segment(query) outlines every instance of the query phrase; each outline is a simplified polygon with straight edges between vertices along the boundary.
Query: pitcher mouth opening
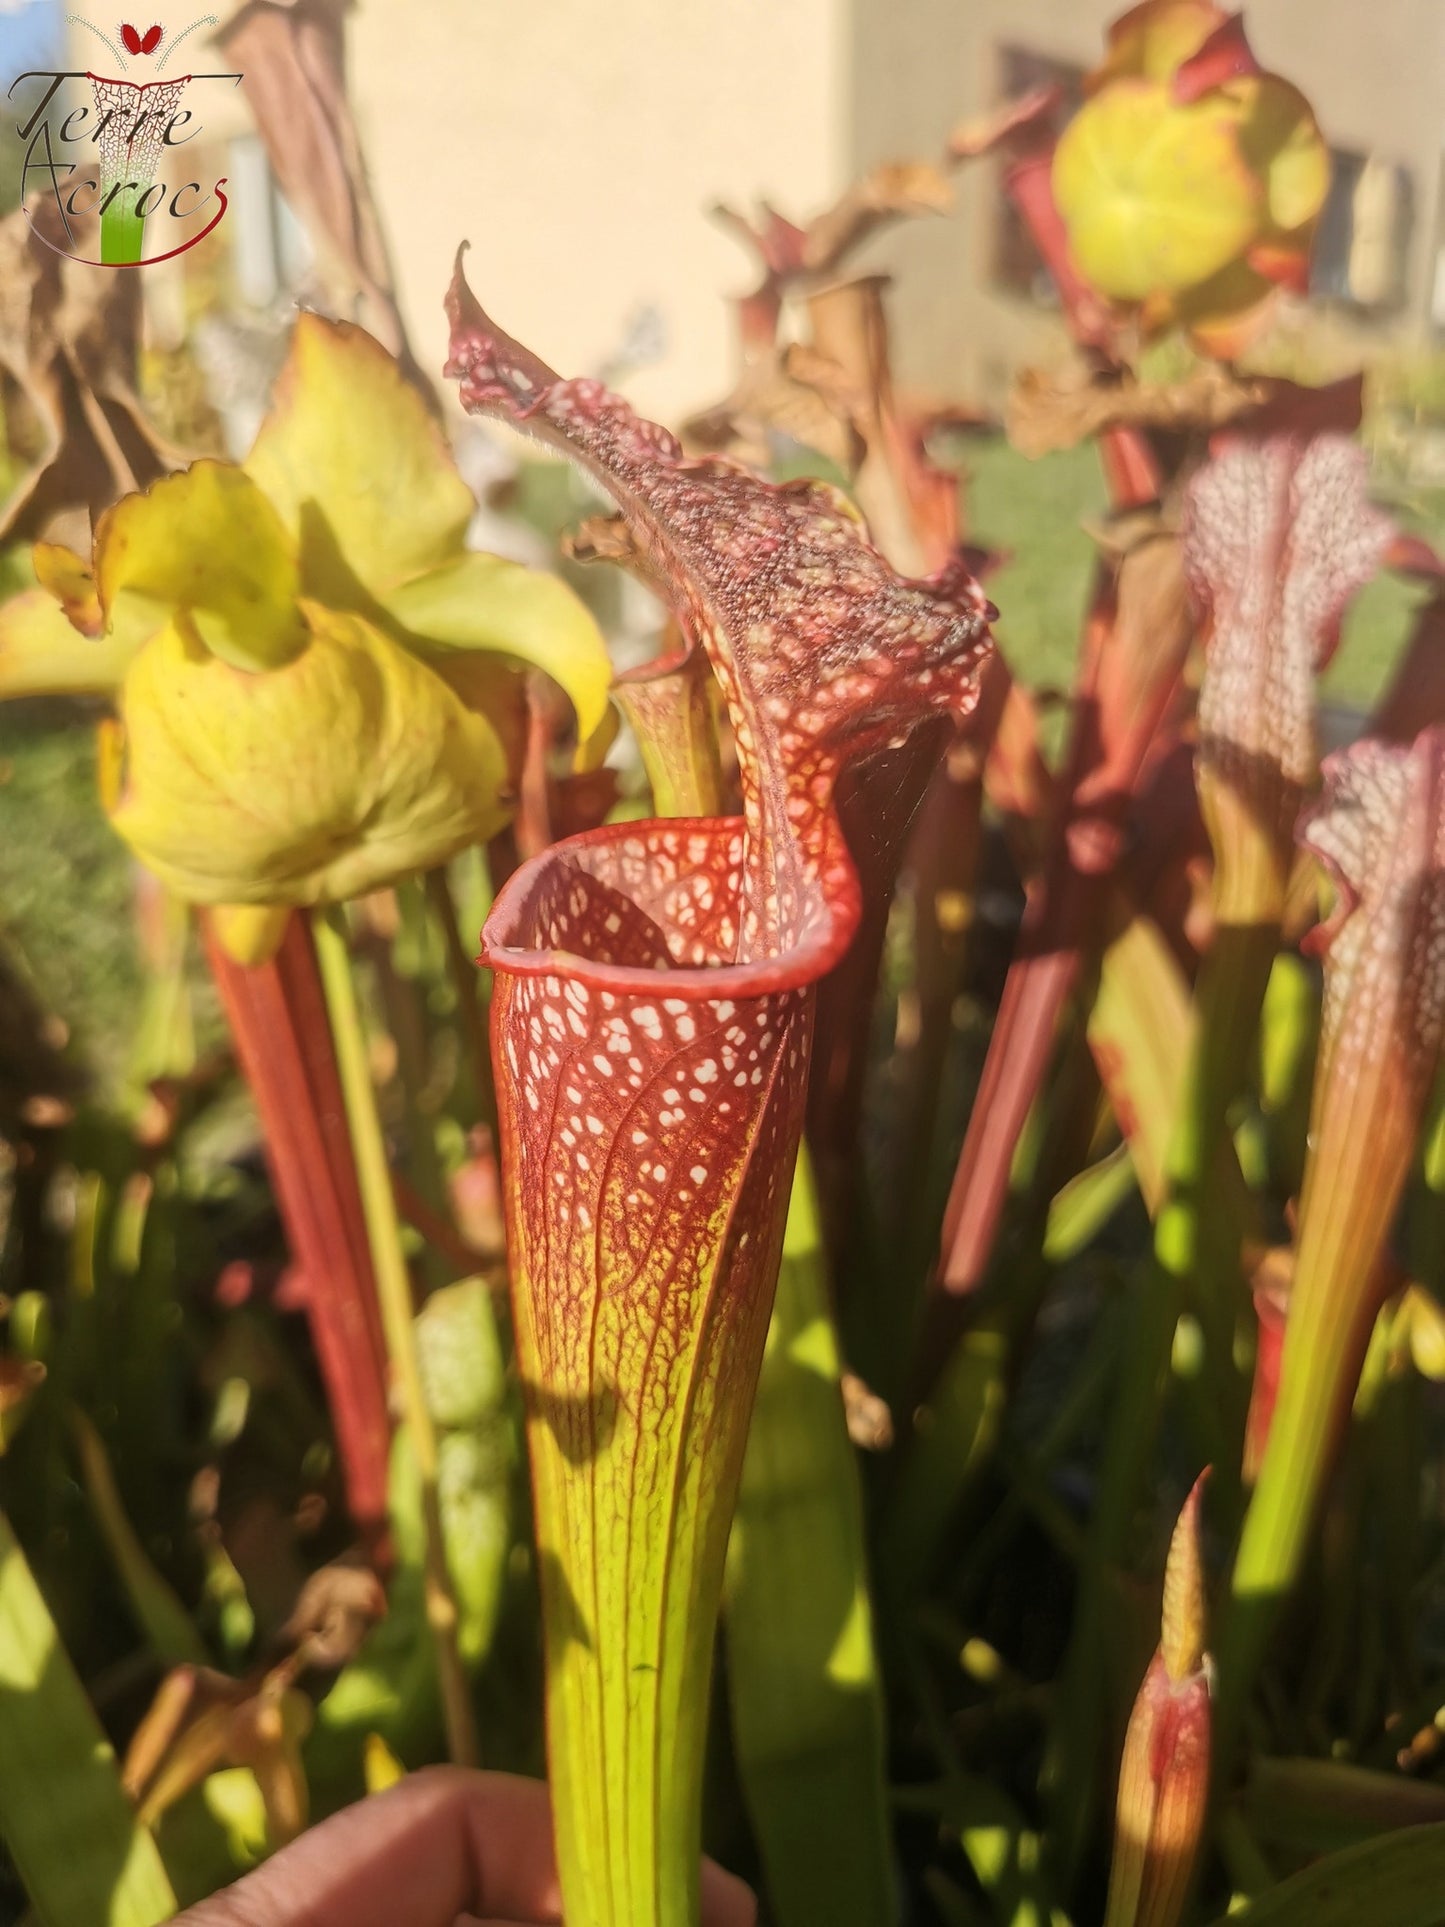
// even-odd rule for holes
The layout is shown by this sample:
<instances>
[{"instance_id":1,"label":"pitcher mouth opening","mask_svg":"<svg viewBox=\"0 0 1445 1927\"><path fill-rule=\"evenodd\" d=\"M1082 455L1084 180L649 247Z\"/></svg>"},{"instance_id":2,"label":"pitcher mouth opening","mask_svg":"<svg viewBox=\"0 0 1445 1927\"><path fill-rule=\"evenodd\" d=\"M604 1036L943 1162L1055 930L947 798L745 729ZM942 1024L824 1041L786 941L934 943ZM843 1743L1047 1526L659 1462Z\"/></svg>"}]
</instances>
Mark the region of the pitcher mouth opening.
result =
<instances>
[{"instance_id":1,"label":"pitcher mouth opening","mask_svg":"<svg viewBox=\"0 0 1445 1927\"><path fill-rule=\"evenodd\" d=\"M859 886L850 869L840 888L815 890L795 938L770 956L740 961L736 955L740 915L744 820L708 817L610 825L569 839L520 866L500 893L483 929L480 962L498 973L578 980L621 995L656 995L663 981L668 995L690 1001L767 996L812 985L839 962L852 938L861 908Z\"/></svg>"}]
</instances>

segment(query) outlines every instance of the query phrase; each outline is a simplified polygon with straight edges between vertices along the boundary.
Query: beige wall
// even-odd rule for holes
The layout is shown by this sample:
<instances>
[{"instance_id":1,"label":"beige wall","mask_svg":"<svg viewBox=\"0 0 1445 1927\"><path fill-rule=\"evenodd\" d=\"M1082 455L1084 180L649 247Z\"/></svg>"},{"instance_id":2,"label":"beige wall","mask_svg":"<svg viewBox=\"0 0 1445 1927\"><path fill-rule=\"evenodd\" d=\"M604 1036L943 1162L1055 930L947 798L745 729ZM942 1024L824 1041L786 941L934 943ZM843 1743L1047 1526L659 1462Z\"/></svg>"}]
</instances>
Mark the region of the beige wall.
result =
<instances>
[{"instance_id":1,"label":"beige wall","mask_svg":"<svg viewBox=\"0 0 1445 1927\"><path fill-rule=\"evenodd\" d=\"M446 345L441 303L456 242L469 237L472 283L500 321L568 374L593 372L615 350L639 305L655 304L667 331L666 358L623 382L639 405L668 421L726 391L732 374L731 321L721 296L746 285L751 269L739 247L705 218L717 198L746 204L761 193L805 212L837 191L848 165L843 0L543 0L527 7L500 0L365 0L352 19L353 91L401 281L408 324L423 361L439 367Z\"/></svg>"},{"instance_id":2,"label":"beige wall","mask_svg":"<svg viewBox=\"0 0 1445 1927\"><path fill-rule=\"evenodd\" d=\"M999 97L998 47L1013 42L1087 66L1098 57L1104 27L1124 0L545 0L524 9L495 0L358 0L350 25L353 94L399 276L408 323L424 363L439 369L446 348L441 303L456 242L470 237L473 283L501 321L568 373L595 372L616 352L639 309L656 308L665 332L664 358L622 382L643 408L670 422L723 393L733 372L729 295L748 285L750 260L706 215L717 198L745 206L766 194L785 212L803 216L835 196L856 172L880 159L937 156L951 126ZM1250 0L1248 26L1258 54L1306 89L1332 142L1410 167L1416 200L1407 307L1400 317L1344 330L1355 353L1423 324L1441 229L1440 170L1445 134L1445 0ZM959 172L957 211L896 230L873 245L865 263L899 273L894 302L899 371L907 383L996 405L1014 366L1067 352L1055 321L990 283L997 168L986 162ZM209 135L246 123L243 101L211 88L203 101ZM194 0L161 0L147 12L175 31L193 16Z\"/></svg>"},{"instance_id":3,"label":"beige wall","mask_svg":"<svg viewBox=\"0 0 1445 1927\"><path fill-rule=\"evenodd\" d=\"M1412 168L1416 198L1407 305L1401 316L1363 329L1363 346L1421 327L1429 296L1439 212L1441 154L1445 141L1445 5L1439 0L1253 0L1246 8L1250 39L1260 59L1297 82L1311 99L1331 142ZM935 154L952 125L997 97L997 47L1009 42L1088 66L1097 59L1105 24L1122 9L1120 0L852 0L854 57L851 113L856 167L894 156ZM959 174L959 207L946 220L898 231L875 244L873 260L901 277L893 298L902 378L996 405L1013 366L1064 352L1059 328L1027 304L990 287L990 253L997 170L986 162Z\"/></svg>"}]
</instances>

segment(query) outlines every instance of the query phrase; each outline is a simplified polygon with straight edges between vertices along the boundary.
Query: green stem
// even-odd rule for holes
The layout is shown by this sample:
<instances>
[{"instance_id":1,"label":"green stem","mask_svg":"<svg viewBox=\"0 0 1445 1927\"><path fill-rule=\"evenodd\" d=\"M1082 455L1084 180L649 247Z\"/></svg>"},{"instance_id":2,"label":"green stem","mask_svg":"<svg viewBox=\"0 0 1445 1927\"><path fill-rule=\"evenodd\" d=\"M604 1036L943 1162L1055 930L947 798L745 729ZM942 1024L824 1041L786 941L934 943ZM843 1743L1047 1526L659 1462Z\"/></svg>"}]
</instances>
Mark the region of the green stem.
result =
<instances>
[{"instance_id":1,"label":"green stem","mask_svg":"<svg viewBox=\"0 0 1445 1927\"><path fill-rule=\"evenodd\" d=\"M884 1717L865 1555L861 1495L839 1387L840 1360L828 1297L815 1185L807 1149L799 1151L776 1297L729 1546L726 1612L731 1707L739 1772L766 1870L769 1893L780 1927L802 1927L824 1918L835 1927L880 1927L895 1917L896 1901L884 1778Z\"/></svg>"},{"instance_id":2,"label":"green stem","mask_svg":"<svg viewBox=\"0 0 1445 1927\"><path fill-rule=\"evenodd\" d=\"M445 868L436 868L425 873L426 894L442 931L448 970L457 1002L460 1021L466 1043L480 1119L496 1134L497 1108L486 1022L478 996L481 977L476 961L469 956L462 941L456 908Z\"/></svg>"},{"instance_id":3,"label":"green stem","mask_svg":"<svg viewBox=\"0 0 1445 1927\"><path fill-rule=\"evenodd\" d=\"M396 1046L398 1081L408 1112L404 1162L394 1176L408 1182L420 1204L445 1222L447 1217L446 1186L436 1140L436 1098L429 1089L432 1057L426 1000L415 978L399 969L394 939L380 931L359 933L356 955L369 961L379 999L377 1018ZM428 1239L415 1262L424 1294L455 1279L459 1266ZM396 893L405 918L409 885L403 884ZM408 1206L403 1195L398 1206L404 1214ZM415 901L418 915L423 915L419 895Z\"/></svg>"},{"instance_id":4,"label":"green stem","mask_svg":"<svg viewBox=\"0 0 1445 1927\"><path fill-rule=\"evenodd\" d=\"M1154 1251L1159 1288L1168 1294L1175 1312L1193 1308L1205 1339L1205 1380L1219 1410L1230 1451L1243 1429L1248 1390L1233 1360L1236 1322L1241 1311L1239 1248L1244 1228L1223 1184L1233 1162L1228 1138L1228 1111L1249 1080L1265 997L1279 942L1291 856L1290 838L1276 820L1283 804L1244 793L1207 761L1198 770L1200 805L1215 857L1212 896L1215 932L1196 979L1194 1044L1165 1163L1163 1200L1156 1218ZM1233 1456L1217 1469L1232 1473Z\"/></svg>"},{"instance_id":5,"label":"green stem","mask_svg":"<svg viewBox=\"0 0 1445 1927\"><path fill-rule=\"evenodd\" d=\"M404 1256L387 1155L367 1059L366 1041L352 975L343 912L335 910L314 915L316 950L332 1028L392 1372L419 1475L425 1540L426 1616L435 1647L449 1754L455 1764L475 1764L478 1747L469 1689L457 1646L457 1609L447 1569L439 1490L437 1436L424 1393L413 1323L412 1287Z\"/></svg>"},{"instance_id":6,"label":"green stem","mask_svg":"<svg viewBox=\"0 0 1445 1927\"><path fill-rule=\"evenodd\" d=\"M1424 1133L1420 1162L1420 1180L1417 1192L1411 1201L1409 1217L1409 1248L1412 1275L1421 1279L1437 1280L1445 1276L1445 1077L1437 1085Z\"/></svg>"},{"instance_id":7,"label":"green stem","mask_svg":"<svg viewBox=\"0 0 1445 1927\"><path fill-rule=\"evenodd\" d=\"M1099 1774L1100 1733L1108 1728L1104 1704L1110 1676L1103 1659L1111 1628L1118 1622L1119 1576L1138 1499L1139 1480L1154 1463L1153 1445L1159 1422L1177 1313L1174 1298L1154 1265L1144 1263L1132 1283L1130 1314L1105 1443L1098 1489L1062 1685L1043 1775L1050 1790L1057 1861L1072 1877L1088 1845L1102 1791Z\"/></svg>"},{"instance_id":8,"label":"green stem","mask_svg":"<svg viewBox=\"0 0 1445 1927\"><path fill-rule=\"evenodd\" d=\"M1217 1772L1226 1774L1274 1616L1301 1574L1314 1517L1364 1366L1381 1299L1380 1253L1388 1237L1416 1147L1418 1116L1401 1084L1398 1063L1387 1040L1373 1056L1343 1063L1328 1042L1320 1058L1289 1310L1276 1401L1260 1472L1242 1531L1223 1637L1219 1643L1220 1677L1215 1756Z\"/></svg>"},{"instance_id":9,"label":"green stem","mask_svg":"<svg viewBox=\"0 0 1445 1927\"><path fill-rule=\"evenodd\" d=\"M1222 1772L1232 1761L1249 1689L1257 1672L1280 1602L1302 1563L1328 1461L1335 1424L1335 1404L1329 1393L1344 1375L1355 1338L1343 1319L1332 1326L1321 1321L1313 1332L1308 1371L1282 1372L1276 1407L1271 1420L1267 1458L1269 1476L1261 1474L1245 1519L1231 1585L1232 1599L1218 1650L1221 1685L1217 1758Z\"/></svg>"},{"instance_id":10,"label":"green stem","mask_svg":"<svg viewBox=\"0 0 1445 1927\"><path fill-rule=\"evenodd\" d=\"M1211 1384L1242 1424L1242 1385L1232 1363L1240 1225L1226 1205L1219 1183L1230 1107L1245 1083L1265 992L1278 943L1278 925L1266 922L1256 925L1221 925L1202 965L1196 991L1197 1025L1183 1097L1167 1160L1165 1197L1156 1222L1154 1251L1161 1285L1171 1296L1177 1312L1193 1301L1205 1335Z\"/></svg>"},{"instance_id":11,"label":"green stem","mask_svg":"<svg viewBox=\"0 0 1445 1927\"><path fill-rule=\"evenodd\" d=\"M1154 1251L1133 1282L1131 1313L1105 1445L1099 1488L1047 1774L1052 1785L1059 1863L1074 1870L1086 1849L1099 1798L1098 1741L1108 1677L1102 1661L1114 1603L1112 1578L1125 1558L1129 1533L1149 1471L1170 1381L1171 1348L1180 1315L1193 1296L1204 1335L1209 1392L1200 1409L1220 1418L1213 1430L1232 1442L1243 1434L1244 1389L1232 1360L1234 1312L1227 1288L1237 1269L1240 1222L1225 1186L1227 1112L1245 1074L1275 943L1274 931L1252 926L1223 926L1203 964L1196 994L1198 1017L1186 1081L1165 1164L1165 1194L1156 1219ZM1231 1465L1220 1466L1228 1485Z\"/></svg>"}]
</instances>

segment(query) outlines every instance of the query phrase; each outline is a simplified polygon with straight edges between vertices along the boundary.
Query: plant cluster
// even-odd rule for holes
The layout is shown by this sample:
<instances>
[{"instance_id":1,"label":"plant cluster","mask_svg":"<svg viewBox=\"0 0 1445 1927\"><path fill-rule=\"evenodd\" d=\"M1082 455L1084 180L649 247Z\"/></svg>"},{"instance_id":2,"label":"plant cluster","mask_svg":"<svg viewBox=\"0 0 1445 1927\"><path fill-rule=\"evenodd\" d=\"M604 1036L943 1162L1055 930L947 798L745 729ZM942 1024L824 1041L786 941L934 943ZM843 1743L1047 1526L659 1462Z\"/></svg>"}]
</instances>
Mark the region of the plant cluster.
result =
<instances>
[{"instance_id":1,"label":"plant cluster","mask_svg":"<svg viewBox=\"0 0 1445 1927\"><path fill-rule=\"evenodd\" d=\"M442 1755L550 1776L566 1918L583 1927L696 1923L702 1847L750 1876L778 1927L1418 1923L1445 1918L1438 1397L1445 1366L1445 565L1399 507L1372 500L1359 377L1311 387L1250 366L1280 300L1303 289L1330 165L1311 107L1210 0L1146 0L1116 23L1072 121L1048 88L958 128L943 157L880 168L807 223L719 210L761 270L739 304L736 387L674 436L593 379L564 379L482 310L457 261L448 368L462 405L561 451L609 503L566 535L566 579L476 551L469 494L415 366L352 325L302 316L274 402L245 461L198 460L105 508L89 549L40 540L31 585L0 606L0 696L100 699L100 801L139 864L147 981L123 1105L98 1100L37 1030L0 1097L14 1157L0 1286L0 1838L41 1920L158 1922L355 1796ZM994 164L1054 281L1076 352L1072 373L1020 377L1006 427L1024 455L1094 447L1106 495L1061 741L1011 644L1000 557L970 540L958 472L975 420L894 386L885 284L855 259L877 228L946 208L957 168ZM1408 585L1414 624L1372 715L1322 756L1318 689L1355 597L1386 572ZM631 571L667 611L661 653L616 680L580 564ZM232 1050L197 1048L196 931ZM248 1088L267 1165L248 1157L230 1063ZM1168 381L1142 372L1148 343L1187 340Z\"/></svg>"}]
</instances>

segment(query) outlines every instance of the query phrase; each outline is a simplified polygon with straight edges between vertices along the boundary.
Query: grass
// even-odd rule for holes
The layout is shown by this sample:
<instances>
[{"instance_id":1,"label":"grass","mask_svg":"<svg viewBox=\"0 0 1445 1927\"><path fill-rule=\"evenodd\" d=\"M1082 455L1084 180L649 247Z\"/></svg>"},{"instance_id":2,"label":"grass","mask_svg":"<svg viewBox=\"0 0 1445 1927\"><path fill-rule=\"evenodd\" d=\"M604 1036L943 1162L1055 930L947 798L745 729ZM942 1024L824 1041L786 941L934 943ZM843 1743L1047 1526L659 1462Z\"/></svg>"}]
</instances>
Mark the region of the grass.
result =
<instances>
[{"instance_id":1,"label":"grass","mask_svg":"<svg viewBox=\"0 0 1445 1927\"><path fill-rule=\"evenodd\" d=\"M1107 500L1096 454L1090 445L1031 461L1021 456L1001 437L967 441L961 452L965 476L965 523L970 541L1000 551L1008 560L988 581L988 591L1001 613L996 632L1012 670L1031 687L1066 690L1071 682L1095 549L1081 523L1104 517Z\"/></svg>"},{"instance_id":2,"label":"grass","mask_svg":"<svg viewBox=\"0 0 1445 1927\"><path fill-rule=\"evenodd\" d=\"M998 634L1010 664L1023 681L1036 688L1066 689L1070 681L1095 549L1080 523L1102 519L1107 505L1097 457L1091 445L1029 461L999 437L965 445L969 537L982 545L1005 551L1012 559L989 580L989 592L1001 611ZM1423 590L1392 575L1381 575L1357 597L1346 616L1341 643L1320 685L1325 704L1363 716L1382 691L1408 638ZM1405 526L1445 547L1445 490L1398 492L1381 476L1377 492Z\"/></svg>"},{"instance_id":3,"label":"grass","mask_svg":"<svg viewBox=\"0 0 1445 1927\"><path fill-rule=\"evenodd\" d=\"M0 708L0 928L0 938L45 1005L70 1028L76 1052L107 1086L119 1078L134 1029L142 987L142 971L135 930L132 861L103 816L97 791L95 728L68 706L36 702Z\"/></svg>"}]
</instances>

